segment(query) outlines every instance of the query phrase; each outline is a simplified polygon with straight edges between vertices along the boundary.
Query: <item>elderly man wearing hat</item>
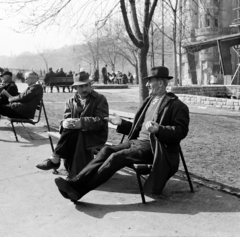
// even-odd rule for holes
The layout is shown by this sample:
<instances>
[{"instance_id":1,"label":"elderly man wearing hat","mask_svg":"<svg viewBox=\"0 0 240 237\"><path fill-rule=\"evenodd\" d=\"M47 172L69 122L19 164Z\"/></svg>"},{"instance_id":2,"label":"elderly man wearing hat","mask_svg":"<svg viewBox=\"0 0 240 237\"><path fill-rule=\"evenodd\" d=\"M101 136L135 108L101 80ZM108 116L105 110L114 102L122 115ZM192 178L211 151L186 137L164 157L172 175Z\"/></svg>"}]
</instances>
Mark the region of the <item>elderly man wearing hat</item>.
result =
<instances>
[{"instance_id":1,"label":"elderly man wearing hat","mask_svg":"<svg viewBox=\"0 0 240 237\"><path fill-rule=\"evenodd\" d=\"M88 164L93 158L93 152L96 148L105 144L108 134L108 123L104 118L109 116L109 110L107 101L104 95L98 93L91 88L91 81L89 78L89 74L84 71L74 75L74 84L72 85L77 91L74 96L69 99L66 103L64 115L64 119L60 123L61 127L60 132L61 136L53 153L52 156L37 165L36 167L43 170L55 169L59 168L61 159L65 159L65 166L69 173L69 177L74 176Z\"/></svg>"},{"instance_id":2,"label":"elderly man wearing hat","mask_svg":"<svg viewBox=\"0 0 240 237\"><path fill-rule=\"evenodd\" d=\"M42 99L43 95L43 89L41 85L36 83L39 79L38 74L33 71L30 71L25 73L25 80L28 85L28 88L17 96L13 96L8 93L5 89L2 93L6 96L7 96L9 104L0 105L0 113L1 115L13 118L33 119L36 111L37 107Z\"/></svg>"},{"instance_id":3,"label":"elderly man wearing hat","mask_svg":"<svg viewBox=\"0 0 240 237\"><path fill-rule=\"evenodd\" d=\"M77 176L69 180L65 180L60 177L56 178L55 182L59 190L64 197L76 201L90 191L96 188L108 180L115 172L124 167L136 163L146 163L153 164L153 169L145 184L145 192L150 193L159 194L163 189L168 179L177 172L179 164L179 145L181 140L185 138L188 132L189 120L189 111L187 106L179 100L177 96L172 93L167 93L166 88L171 77L166 67L155 67L151 69L151 75L145 78L149 93L149 97L147 97L143 104L137 112L133 123L123 120L117 115L113 118L105 118L113 124L118 125L117 132L128 135L128 140L121 144L110 147L106 146L101 149L96 158L89 163Z\"/></svg>"},{"instance_id":4,"label":"elderly man wearing hat","mask_svg":"<svg viewBox=\"0 0 240 237\"><path fill-rule=\"evenodd\" d=\"M4 93L5 93L5 91L12 96L15 96L19 94L18 91L18 89L15 83L12 79L12 73L9 71L4 71L0 77L2 82L0 86L0 105L7 104L9 103L8 98Z\"/></svg>"}]
</instances>

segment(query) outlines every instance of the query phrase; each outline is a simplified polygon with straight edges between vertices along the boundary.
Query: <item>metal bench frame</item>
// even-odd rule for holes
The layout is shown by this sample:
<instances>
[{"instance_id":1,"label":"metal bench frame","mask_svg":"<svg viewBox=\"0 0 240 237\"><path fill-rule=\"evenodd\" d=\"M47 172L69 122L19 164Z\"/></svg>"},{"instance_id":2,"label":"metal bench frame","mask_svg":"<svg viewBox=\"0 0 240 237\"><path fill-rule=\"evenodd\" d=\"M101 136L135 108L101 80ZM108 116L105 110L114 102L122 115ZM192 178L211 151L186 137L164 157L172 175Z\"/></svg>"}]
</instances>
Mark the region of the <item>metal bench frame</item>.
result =
<instances>
[{"instance_id":1,"label":"metal bench frame","mask_svg":"<svg viewBox=\"0 0 240 237\"><path fill-rule=\"evenodd\" d=\"M7 117L7 119L11 124L13 132L15 136L16 141L19 141L17 135L16 130L14 126L14 123L21 123L24 128L26 129L26 126L25 128L24 123L26 123L34 125L38 123L40 123L39 122L41 118L42 111L43 109L44 113L48 129L49 132L50 130L49 124L48 120L44 104L42 99L37 107L36 112L38 111L37 117L35 114L36 119L25 119L15 118L11 118Z\"/></svg>"}]
</instances>

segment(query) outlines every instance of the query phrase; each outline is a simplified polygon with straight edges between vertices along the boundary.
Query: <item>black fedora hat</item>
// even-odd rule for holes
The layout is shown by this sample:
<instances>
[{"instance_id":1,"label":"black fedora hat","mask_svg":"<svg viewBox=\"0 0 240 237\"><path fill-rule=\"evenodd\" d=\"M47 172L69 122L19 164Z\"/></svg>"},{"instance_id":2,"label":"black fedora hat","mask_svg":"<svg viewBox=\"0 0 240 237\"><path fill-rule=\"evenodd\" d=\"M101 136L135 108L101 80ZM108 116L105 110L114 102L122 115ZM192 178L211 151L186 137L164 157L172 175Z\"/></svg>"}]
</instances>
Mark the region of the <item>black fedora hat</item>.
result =
<instances>
[{"instance_id":1,"label":"black fedora hat","mask_svg":"<svg viewBox=\"0 0 240 237\"><path fill-rule=\"evenodd\" d=\"M0 76L2 77L6 75L8 75L12 77L12 72L8 71L4 71Z\"/></svg>"},{"instance_id":2,"label":"black fedora hat","mask_svg":"<svg viewBox=\"0 0 240 237\"><path fill-rule=\"evenodd\" d=\"M155 77L156 78L168 79L169 80L173 78L172 76L169 76L169 69L167 67L161 66L157 66L159 67L155 67L151 68L151 75L148 75L150 76L143 78L146 79L150 79Z\"/></svg>"},{"instance_id":3,"label":"black fedora hat","mask_svg":"<svg viewBox=\"0 0 240 237\"><path fill-rule=\"evenodd\" d=\"M83 85L88 83L92 81L89 78L89 74L84 71L81 72L77 73L76 73L73 78L73 82L74 81L73 85L71 85L72 87L80 85Z\"/></svg>"}]
</instances>

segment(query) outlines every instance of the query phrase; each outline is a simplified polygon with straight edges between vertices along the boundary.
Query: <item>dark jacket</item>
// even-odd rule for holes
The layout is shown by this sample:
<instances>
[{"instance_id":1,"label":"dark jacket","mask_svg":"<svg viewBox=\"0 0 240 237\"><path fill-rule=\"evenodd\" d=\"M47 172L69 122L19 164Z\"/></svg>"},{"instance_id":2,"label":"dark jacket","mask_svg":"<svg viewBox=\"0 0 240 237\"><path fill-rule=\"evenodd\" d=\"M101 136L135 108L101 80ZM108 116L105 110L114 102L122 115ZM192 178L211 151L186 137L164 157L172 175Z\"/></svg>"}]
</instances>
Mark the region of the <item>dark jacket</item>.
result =
<instances>
[{"instance_id":1,"label":"dark jacket","mask_svg":"<svg viewBox=\"0 0 240 237\"><path fill-rule=\"evenodd\" d=\"M145 181L144 189L146 193L160 194L164 187L168 179L174 175L177 172L179 164L179 149L180 141L186 137L188 132L189 120L189 109L184 103L179 100L177 96L172 93L167 93L158 107L157 112L153 117L153 121L156 121L159 125L159 130L157 134L150 134L150 141L152 149L154 156L153 164L153 168L146 182ZM147 97L143 104L137 112L133 123L123 120L121 126L118 126L117 131L118 132L128 135L128 139L136 139L139 135L146 110L148 106L152 99L152 97Z\"/></svg>"},{"instance_id":2,"label":"dark jacket","mask_svg":"<svg viewBox=\"0 0 240 237\"><path fill-rule=\"evenodd\" d=\"M19 94L18 91L18 89L14 81L11 81L11 82L5 85L0 87L0 105L4 104L8 104L9 103L8 101L8 97L4 95L1 95L1 91L4 90L6 90L11 96L15 96Z\"/></svg>"},{"instance_id":3,"label":"dark jacket","mask_svg":"<svg viewBox=\"0 0 240 237\"><path fill-rule=\"evenodd\" d=\"M93 151L97 148L103 146L107 140L108 134L108 122L104 118L109 116L109 110L107 101L104 95L100 94L93 90L90 96L89 100L80 116L80 119L82 127L79 131L79 134L71 169L69 172L69 176L72 177L78 174L93 158ZM77 111L77 104L72 96L67 102L64 114L64 119L69 118L79 118L79 114Z\"/></svg>"},{"instance_id":4,"label":"dark jacket","mask_svg":"<svg viewBox=\"0 0 240 237\"><path fill-rule=\"evenodd\" d=\"M52 79L55 80L53 79L57 76L56 75L53 71L49 71L45 76L43 80L45 84L46 85L50 85Z\"/></svg>"},{"instance_id":5,"label":"dark jacket","mask_svg":"<svg viewBox=\"0 0 240 237\"><path fill-rule=\"evenodd\" d=\"M11 104L11 108L17 112L18 113L32 119L34 117L36 109L43 97L43 89L41 85L39 84L34 84L30 86L26 89L26 90L17 96L12 97L10 103Z\"/></svg>"}]
</instances>

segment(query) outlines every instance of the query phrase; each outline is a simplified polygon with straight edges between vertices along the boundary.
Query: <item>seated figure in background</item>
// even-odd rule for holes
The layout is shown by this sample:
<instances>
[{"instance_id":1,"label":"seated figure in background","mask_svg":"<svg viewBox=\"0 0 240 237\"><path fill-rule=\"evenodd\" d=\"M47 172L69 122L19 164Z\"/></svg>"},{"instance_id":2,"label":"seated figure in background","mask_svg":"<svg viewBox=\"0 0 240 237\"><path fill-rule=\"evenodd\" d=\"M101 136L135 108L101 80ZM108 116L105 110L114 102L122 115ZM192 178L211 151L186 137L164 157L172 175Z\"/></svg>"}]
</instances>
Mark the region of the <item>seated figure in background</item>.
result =
<instances>
[{"instance_id":1,"label":"seated figure in background","mask_svg":"<svg viewBox=\"0 0 240 237\"><path fill-rule=\"evenodd\" d=\"M7 104L9 103L8 98L4 93L3 91L4 91L8 92L11 96L15 96L19 94L18 91L18 89L15 83L12 79L12 73L9 71L5 71L0 77L2 82L0 86L0 105Z\"/></svg>"},{"instance_id":2,"label":"seated figure in background","mask_svg":"<svg viewBox=\"0 0 240 237\"><path fill-rule=\"evenodd\" d=\"M38 80L38 74L32 71L25 73L25 81L28 85L28 88L23 92L16 96L13 96L9 94L6 90L4 90L0 93L7 97L8 101L8 104L0 105L0 115L6 116L12 118L14 118L33 119L36 111L37 107L42 99L43 97L43 89L41 85L36 83Z\"/></svg>"},{"instance_id":3,"label":"seated figure in background","mask_svg":"<svg viewBox=\"0 0 240 237\"><path fill-rule=\"evenodd\" d=\"M43 80L44 84L43 83L44 92L46 92L47 85L48 86L50 86L51 93L53 91L53 87L55 78L56 78L56 74L53 71L51 67L50 66L49 70L48 74L47 72ZM57 85L56 87L59 93L59 88Z\"/></svg>"},{"instance_id":4,"label":"seated figure in background","mask_svg":"<svg viewBox=\"0 0 240 237\"><path fill-rule=\"evenodd\" d=\"M51 157L36 165L36 167L43 170L58 169L60 165L61 158L65 160L65 166L68 172L69 177L73 176L80 172L93 158L93 152L96 148L104 145L107 139L108 133L108 122L104 118L109 115L108 104L106 98L92 89L88 73L82 71L79 73L74 75L74 83L71 87L75 87L77 91L66 103L63 119L60 124L60 130L61 136Z\"/></svg>"}]
</instances>

